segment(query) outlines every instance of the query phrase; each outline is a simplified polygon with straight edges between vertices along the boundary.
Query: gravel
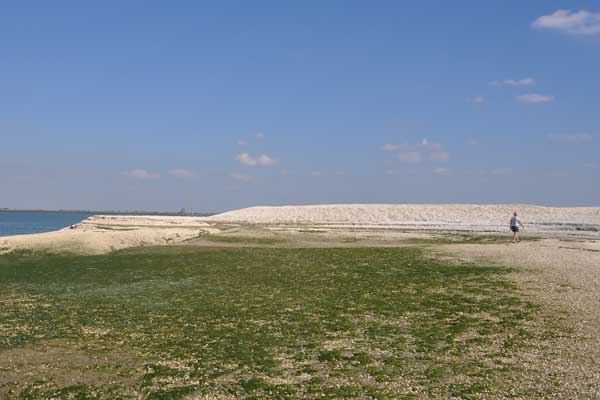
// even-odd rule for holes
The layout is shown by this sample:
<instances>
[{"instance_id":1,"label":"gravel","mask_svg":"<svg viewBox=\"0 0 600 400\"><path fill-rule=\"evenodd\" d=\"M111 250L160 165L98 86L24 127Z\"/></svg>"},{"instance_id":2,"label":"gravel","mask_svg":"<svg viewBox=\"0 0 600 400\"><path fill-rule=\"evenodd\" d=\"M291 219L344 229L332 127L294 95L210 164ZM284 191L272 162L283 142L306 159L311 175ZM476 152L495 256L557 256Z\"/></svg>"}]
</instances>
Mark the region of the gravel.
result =
<instances>
[{"instance_id":1,"label":"gravel","mask_svg":"<svg viewBox=\"0 0 600 400\"><path fill-rule=\"evenodd\" d=\"M524 292L535 302L541 305L540 316L547 325L560 326L563 330L557 335L552 335L548 338L539 338L539 343L533 343L536 350L524 355L521 362L525 363L538 373L541 380L540 385L548 390L545 398L554 399L600 399L600 242L584 240L579 241L550 239L538 241L524 241L518 244L484 245L456 245L440 247L445 252L449 252L471 259L482 259L491 260L498 264L516 267L518 272L512 275Z\"/></svg>"}]
</instances>

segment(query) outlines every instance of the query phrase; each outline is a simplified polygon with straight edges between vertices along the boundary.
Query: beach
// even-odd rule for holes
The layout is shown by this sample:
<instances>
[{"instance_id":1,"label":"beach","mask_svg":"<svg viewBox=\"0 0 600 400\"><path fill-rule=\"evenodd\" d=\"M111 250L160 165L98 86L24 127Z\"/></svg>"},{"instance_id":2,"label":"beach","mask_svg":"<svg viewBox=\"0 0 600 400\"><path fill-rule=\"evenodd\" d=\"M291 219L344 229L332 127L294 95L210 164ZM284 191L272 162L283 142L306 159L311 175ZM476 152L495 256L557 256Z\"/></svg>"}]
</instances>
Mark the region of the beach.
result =
<instances>
[{"instance_id":1,"label":"beach","mask_svg":"<svg viewBox=\"0 0 600 400\"><path fill-rule=\"evenodd\" d=\"M90 217L75 225L54 232L6 237L0 237L0 253L21 250L56 252L67 251L80 254L101 254L130 247L160 245L181 243L201 235L219 234L225 224L237 226L250 226L261 225L267 230L281 230L330 229L332 234L343 234L356 229L370 230L379 229L382 237L393 236L401 229L407 236L413 235L419 236L453 232L489 234L504 233L508 231L508 222L514 210L518 210L526 226L526 234L548 237L567 237L600 238L600 208L588 207L548 207L523 205L326 205L304 206L254 207L227 212L208 217L99 215Z\"/></svg>"},{"instance_id":2,"label":"beach","mask_svg":"<svg viewBox=\"0 0 600 400\"><path fill-rule=\"evenodd\" d=\"M275 398L290 392L292 398L316 398L310 393L338 397L349 390L415 398L466 398L504 399L508 397L551 399L599 397L600 289L600 208L556 208L520 205L320 205L316 206L254 207L206 217L149 216L92 216L72 226L53 232L0 238L0 272L6 282L0 294L0 304L7 310L0 324L5 349L0 352L0 396L36 389L46 397L66 388L81 393L118 393L126 399L168 395L186 399L243 398L250 394ZM507 224L513 211L518 210L526 226L521 243L513 243ZM69 372L87 367L83 375ZM52 383L39 387L40 378Z\"/></svg>"}]
</instances>

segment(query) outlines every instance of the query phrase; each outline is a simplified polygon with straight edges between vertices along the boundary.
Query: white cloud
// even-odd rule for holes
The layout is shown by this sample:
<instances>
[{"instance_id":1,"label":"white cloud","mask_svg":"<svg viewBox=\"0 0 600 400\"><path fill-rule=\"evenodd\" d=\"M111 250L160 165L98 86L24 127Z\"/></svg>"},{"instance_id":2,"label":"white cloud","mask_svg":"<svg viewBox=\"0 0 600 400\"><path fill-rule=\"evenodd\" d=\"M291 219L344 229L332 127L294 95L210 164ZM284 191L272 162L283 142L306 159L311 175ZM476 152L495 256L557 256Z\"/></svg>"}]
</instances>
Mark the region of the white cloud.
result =
<instances>
[{"instance_id":1,"label":"white cloud","mask_svg":"<svg viewBox=\"0 0 600 400\"><path fill-rule=\"evenodd\" d=\"M264 133L260 132L256 132L254 136L256 140L263 140L265 137Z\"/></svg>"},{"instance_id":2,"label":"white cloud","mask_svg":"<svg viewBox=\"0 0 600 400\"><path fill-rule=\"evenodd\" d=\"M531 24L532 28L537 29L549 29L561 31L573 34L590 35L600 33L600 13L595 13L584 10L573 12L570 10L560 9L549 15L545 15L538 18Z\"/></svg>"},{"instance_id":3,"label":"white cloud","mask_svg":"<svg viewBox=\"0 0 600 400\"><path fill-rule=\"evenodd\" d=\"M554 101L554 96L549 96L532 93L528 93L530 94L525 94L517 96L516 95L516 99L520 102L529 104L544 103L550 102Z\"/></svg>"},{"instance_id":4,"label":"white cloud","mask_svg":"<svg viewBox=\"0 0 600 400\"><path fill-rule=\"evenodd\" d=\"M385 144L382 148L382 150L390 152L396 152L398 160L403 163L414 164L420 163L424 161L437 162L445 162L449 160L449 153L445 151L442 145L438 143L431 143L425 137L417 144L412 145L406 144Z\"/></svg>"},{"instance_id":5,"label":"white cloud","mask_svg":"<svg viewBox=\"0 0 600 400\"><path fill-rule=\"evenodd\" d=\"M277 164L278 161L273 159L268 156L264 154L262 154L258 159L257 161L258 165L263 166L271 166Z\"/></svg>"},{"instance_id":6,"label":"white cloud","mask_svg":"<svg viewBox=\"0 0 600 400\"><path fill-rule=\"evenodd\" d=\"M322 175L323 174L319 171L314 171L309 174L314 177L318 177Z\"/></svg>"},{"instance_id":7,"label":"white cloud","mask_svg":"<svg viewBox=\"0 0 600 400\"><path fill-rule=\"evenodd\" d=\"M242 165L251 166L256 166L257 164L257 160L253 158L247 153L240 153L236 158Z\"/></svg>"},{"instance_id":8,"label":"white cloud","mask_svg":"<svg viewBox=\"0 0 600 400\"><path fill-rule=\"evenodd\" d=\"M145 180L159 179L161 174L157 173L151 173L144 169L135 169L123 173L123 175L136 179Z\"/></svg>"},{"instance_id":9,"label":"white cloud","mask_svg":"<svg viewBox=\"0 0 600 400\"><path fill-rule=\"evenodd\" d=\"M238 140L237 144L240 146L246 146L248 143L244 140Z\"/></svg>"},{"instance_id":10,"label":"white cloud","mask_svg":"<svg viewBox=\"0 0 600 400\"><path fill-rule=\"evenodd\" d=\"M534 85L536 81L532 78L524 78L522 79L508 79L499 81L495 81L489 82L493 85L497 85L516 86L525 86Z\"/></svg>"},{"instance_id":11,"label":"white cloud","mask_svg":"<svg viewBox=\"0 0 600 400\"><path fill-rule=\"evenodd\" d=\"M189 178L194 176L194 173L191 171L186 169L182 169L181 168L177 169L173 169L169 171L169 174L176 177L181 178Z\"/></svg>"},{"instance_id":12,"label":"white cloud","mask_svg":"<svg viewBox=\"0 0 600 400\"><path fill-rule=\"evenodd\" d=\"M239 181L248 182L252 181L254 178L254 177L237 173L231 173L229 176L234 179Z\"/></svg>"},{"instance_id":13,"label":"white cloud","mask_svg":"<svg viewBox=\"0 0 600 400\"><path fill-rule=\"evenodd\" d=\"M236 158L242 165L249 166L272 166L278 163L278 161L272 158L265 154L260 155L258 158L254 158L247 153L240 153Z\"/></svg>"},{"instance_id":14,"label":"white cloud","mask_svg":"<svg viewBox=\"0 0 600 400\"><path fill-rule=\"evenodd\" d=\"M442 175L447 175L449 174L449 170L445 168L436 168L432 170L435 174Z\"/></svg>"},{"instance_id":15,"label":"white cloud","mask_svg":"<svg viewBox=\"0 0 600 400\"><path fill-rule=\"evenodd\" d=\"M482 96L475 96L469 99L470 101L471 102L475 104L483 104L485 102L485 98Z\"/></svg>"},{"instance_id":16,"label":"white cloud","mask_svg":"<svg viewBox=\"0 0 600 400\"><path fill-rule=\"evenodd\" d=\"M552 141L565 142L578 143L591 141L594 137L588 133L561 133L559 134L550 134L546 135L547 139Z\"/></svg>"}]
</instances>

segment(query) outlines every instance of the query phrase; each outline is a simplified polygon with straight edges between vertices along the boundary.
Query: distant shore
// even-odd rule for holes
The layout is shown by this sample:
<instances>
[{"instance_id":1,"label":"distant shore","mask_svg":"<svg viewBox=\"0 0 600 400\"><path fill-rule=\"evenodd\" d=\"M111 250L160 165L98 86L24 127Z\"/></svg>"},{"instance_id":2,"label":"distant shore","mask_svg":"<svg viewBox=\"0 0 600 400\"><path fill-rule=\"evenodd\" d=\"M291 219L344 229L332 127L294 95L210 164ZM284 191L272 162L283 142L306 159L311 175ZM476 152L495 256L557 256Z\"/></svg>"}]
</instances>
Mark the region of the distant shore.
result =
<instances>
[{"instance_id":1,"label":"distant shore","mask_svg":"<svg viewBox=\"0 0 600 400\"><path fill-rule=\"evenodd\" d=\"M112 210L64 210L60 209L56 210L38 209L24 209L4 208L0 208L0 212L31 213L66 213L100 215L145 215L168 216L185 216L206 217L219 214L215 212L188 212L152 211L132 211L124 210L126 211Z\"/></svg>"}]
</instances>

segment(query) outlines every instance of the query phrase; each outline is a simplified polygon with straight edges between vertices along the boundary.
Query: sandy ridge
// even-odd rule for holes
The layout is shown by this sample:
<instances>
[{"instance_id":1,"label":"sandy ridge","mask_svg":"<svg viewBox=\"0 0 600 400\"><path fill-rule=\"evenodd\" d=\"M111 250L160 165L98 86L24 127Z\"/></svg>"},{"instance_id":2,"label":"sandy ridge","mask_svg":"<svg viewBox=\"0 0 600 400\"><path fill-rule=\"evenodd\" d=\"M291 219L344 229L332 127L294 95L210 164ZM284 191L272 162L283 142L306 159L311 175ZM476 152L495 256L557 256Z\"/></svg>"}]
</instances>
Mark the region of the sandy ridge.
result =
<instances>
[{"instance_id":1,"label":"sandy ridge","mask_svg":"<svg viewBox=\"0 0 600 400\"><path fill-rule=\"evenodd\" d=\"M578 207L568 208L513 204L489 205L467 205L459 204L429 205L352 204L342 205L283 206L279 207L253 207L224 213L205 218L206 221L270 224L284 223L358 225L421 228L433 229L489 231L505 231L512 212L517 209L531 231L565 231L596 232L600 231L600 207Z\"/></svg>"}]
</instances>

